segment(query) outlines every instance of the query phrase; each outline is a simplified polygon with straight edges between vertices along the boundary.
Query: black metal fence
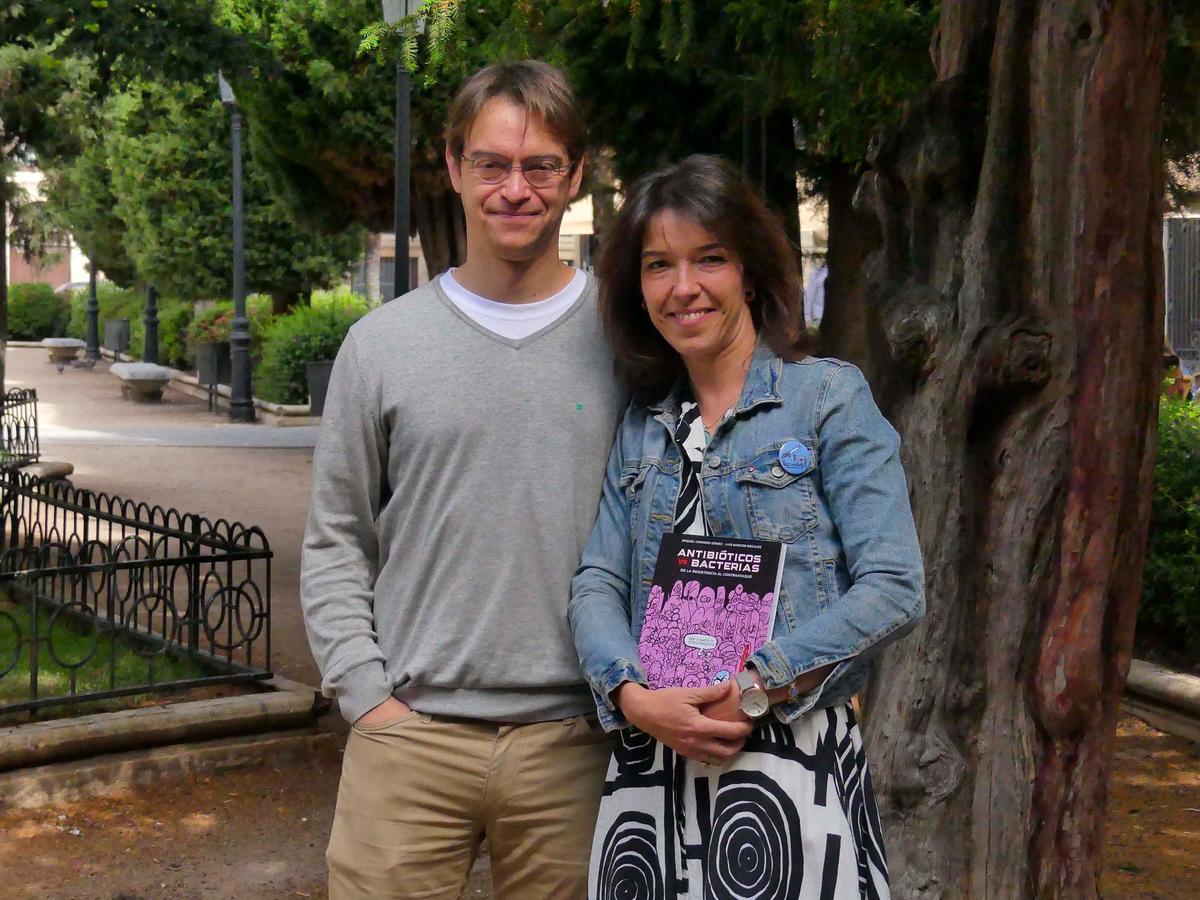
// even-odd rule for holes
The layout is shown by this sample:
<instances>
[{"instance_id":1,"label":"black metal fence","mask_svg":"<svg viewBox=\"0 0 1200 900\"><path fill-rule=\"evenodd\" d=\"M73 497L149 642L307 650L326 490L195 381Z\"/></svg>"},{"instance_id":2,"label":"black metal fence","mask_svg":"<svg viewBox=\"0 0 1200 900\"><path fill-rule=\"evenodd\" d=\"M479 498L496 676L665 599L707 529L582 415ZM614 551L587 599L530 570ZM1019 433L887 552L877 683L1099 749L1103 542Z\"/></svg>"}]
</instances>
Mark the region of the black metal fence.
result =
<instances>
[{"instance_id":1,"label":"black metal fence","mask_svg":"<svg viewBox=\"0 0 1200 900\"><path fill-rule=\"evenodd\" d=\"M32 389L14 388L5 393L0 400L0 467L22 466L37 461L40 456L36 391Z\"/></svg>"},{"instance_id":2,"label":"black metal fence","mask_svg":"<svg viewBox=\"0 0 1200 900\"><path fill-rule=\"evenodd\" d=\"M0 592L8 596L0 601L0 714L62 704L210 684L270 678L270 547L261 529L75 488L67 483L39 480L9 468L0 480Z\"/></svg>"}]
</instances>

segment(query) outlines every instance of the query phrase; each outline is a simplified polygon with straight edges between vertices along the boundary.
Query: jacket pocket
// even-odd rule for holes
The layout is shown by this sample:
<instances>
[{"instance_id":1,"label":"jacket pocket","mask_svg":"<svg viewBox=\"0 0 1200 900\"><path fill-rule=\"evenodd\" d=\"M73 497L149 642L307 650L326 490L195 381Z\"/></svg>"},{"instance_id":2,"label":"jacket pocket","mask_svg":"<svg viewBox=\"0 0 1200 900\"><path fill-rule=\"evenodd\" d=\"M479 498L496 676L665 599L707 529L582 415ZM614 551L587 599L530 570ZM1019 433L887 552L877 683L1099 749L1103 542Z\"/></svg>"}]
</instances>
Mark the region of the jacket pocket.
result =
<instances>
[{"instance_id":1,"label":"jacket pocket","mask_svg":"<svg viewBox=\"0 0 1200 900\"><path fill-rule=\"evenodd\" d=\"M638 535L642 533L640 522L640 514L641 501L647 477L652 467L648 464L643 464L635 461L627 464L623 470L618 483L625 503L629 512L629 518L631 532L630 536L631 542L635 542Z\"/></svg>"},{"instance_id":2,"label":"jacket pocket","mask_svg":"<svg viewBox=\"0 0 1200 900\"><path fill-rule=\"evenodd\" d=\"M756 538L791 543L817 526L818 522L812 475L816 467L806 472L794 473L786 471L779 459L779 449L787 442L783 441L759 451L752 460L738 471L736 478L745 500L748 518Z\"/></svg>"}]
</instances>

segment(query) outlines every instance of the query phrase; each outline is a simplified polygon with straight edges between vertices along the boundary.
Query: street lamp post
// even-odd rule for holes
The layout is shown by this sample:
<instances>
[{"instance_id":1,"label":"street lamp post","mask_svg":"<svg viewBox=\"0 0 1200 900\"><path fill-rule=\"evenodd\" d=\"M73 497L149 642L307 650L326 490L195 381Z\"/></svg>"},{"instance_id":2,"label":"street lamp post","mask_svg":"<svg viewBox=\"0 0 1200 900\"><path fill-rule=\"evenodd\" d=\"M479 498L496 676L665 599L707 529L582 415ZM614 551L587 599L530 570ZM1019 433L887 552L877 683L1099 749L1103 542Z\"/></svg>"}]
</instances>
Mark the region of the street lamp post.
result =
<instances>
[{"instance_id":1,"label":"street lamp post","mask_svg":"<svg viewBox=\"0 0 1200 900\"><path fill-rule=\"evenodd\" d=\"M389 300L407 293L409 285L408 239L410 216L410 163L411 141L410 129L411 93L411 78L401 54L397 53L395 68L396 72L394 158L394 232L395 238L393 283ZM423 0L382 0L383 20L389 25L394 25L417 12Z\"/></svg>"},{"instance_id":2,"label":"street lamp post","mask_svg":"<svg viewBox=\"0 0 1200 900\"><path fill-rule=\"evenodd\" d=\"M233 181L233 268L232 287L234 311L230 341L231 349L231 381L230 418L235 421L252 422L255 418L251 389L250 352L251 339L245 301L244 218L242 184L242 119L233 90L222 74L218 73L221 102L231 114Z\"/></svg>"},{"instance_id":3,"label":"street lamp post","mask_svg":"<svg viewBox=\"0 0 1200 900\"><path fill-rule=\"evenodd\" d=\"M143 362L159 364L158 344L158 290L152 286L147 286L143 318L144 325Z\"/></svg>"},{"instance_id":4,"label":"street lamp post","mask_svg":"<svg viewBox=\"0 0 1200 900\"><path fill-rule=\"evenodd\" d=\"M98 321L99 306L98 299L96 265L94 261L88 260L89 276L88 292L86 304L86 343L85 358L89 360L97 360L101 357L100 348Z\"/></svg>"}]
</instances>

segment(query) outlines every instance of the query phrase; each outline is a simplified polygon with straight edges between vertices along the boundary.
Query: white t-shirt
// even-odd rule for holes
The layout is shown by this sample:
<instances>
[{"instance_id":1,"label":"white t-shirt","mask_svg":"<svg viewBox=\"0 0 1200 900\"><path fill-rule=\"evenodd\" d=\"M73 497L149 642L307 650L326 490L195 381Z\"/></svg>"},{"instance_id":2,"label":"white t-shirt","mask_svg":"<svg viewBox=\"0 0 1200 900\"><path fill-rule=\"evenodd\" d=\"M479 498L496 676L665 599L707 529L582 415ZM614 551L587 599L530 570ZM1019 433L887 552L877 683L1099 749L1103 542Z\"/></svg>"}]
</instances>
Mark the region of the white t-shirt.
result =
<instances>
[{"instance_id":1,"label":"white t-shirt","mask_svg":"<svg viewBox=\"0 0 1200 900\"><path fill-rule=\"evenodd\" d=\"M586 286L586 275L580 270L574 270L574 276L562 290L544 300L528 303L511 303L492 300L474 293L461 286L453 277L454 268L440 275L440 286L455 306L477 323L497 334L510 339L521 339L541 330L555 321L576 303Z\"/></svg>"}]
</instances>

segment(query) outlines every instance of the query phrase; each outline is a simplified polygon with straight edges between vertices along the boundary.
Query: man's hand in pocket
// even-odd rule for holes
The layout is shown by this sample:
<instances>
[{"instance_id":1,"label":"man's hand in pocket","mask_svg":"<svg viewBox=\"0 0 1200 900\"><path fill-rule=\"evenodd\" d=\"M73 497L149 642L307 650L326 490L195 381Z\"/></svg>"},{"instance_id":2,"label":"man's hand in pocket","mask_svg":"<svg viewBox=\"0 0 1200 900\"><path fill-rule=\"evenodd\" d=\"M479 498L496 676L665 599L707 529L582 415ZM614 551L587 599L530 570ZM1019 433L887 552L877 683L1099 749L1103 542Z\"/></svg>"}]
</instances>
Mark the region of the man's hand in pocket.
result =
<instances>
[{"instance_id":1,"label":"man's hand in pocket","mask_svg":"<svg viewBox=\"0 0 1200 900\"><path fill-rule=\"evenodd\" d=\"M397 721L411 712L410 707L393 697L390 697L364 714L355 721L355 725L361 727L371 727Z\"/></svg>"}]
</instances>

